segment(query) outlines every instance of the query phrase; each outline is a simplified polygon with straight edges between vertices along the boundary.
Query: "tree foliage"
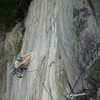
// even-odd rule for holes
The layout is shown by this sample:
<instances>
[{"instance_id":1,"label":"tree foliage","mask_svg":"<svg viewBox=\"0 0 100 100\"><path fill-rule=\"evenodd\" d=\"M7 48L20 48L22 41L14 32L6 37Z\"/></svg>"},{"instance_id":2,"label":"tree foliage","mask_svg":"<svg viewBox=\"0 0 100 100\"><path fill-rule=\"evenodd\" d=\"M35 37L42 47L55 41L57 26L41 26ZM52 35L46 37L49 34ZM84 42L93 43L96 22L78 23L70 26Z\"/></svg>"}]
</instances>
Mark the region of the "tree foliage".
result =
<instances>
[{"instance_id":1,"label":"tree foliage","mask_svg":"<svg viewBox=\"0 0 100 100\"><path fill-rule=\"evenodd\" d=\"M5 26L7 30L8 30L15 25L18 21L22 21L26 14L30 3L32 1L30 0L0 0L0 27L1 27Z\"/></svg>"}]
</instances>

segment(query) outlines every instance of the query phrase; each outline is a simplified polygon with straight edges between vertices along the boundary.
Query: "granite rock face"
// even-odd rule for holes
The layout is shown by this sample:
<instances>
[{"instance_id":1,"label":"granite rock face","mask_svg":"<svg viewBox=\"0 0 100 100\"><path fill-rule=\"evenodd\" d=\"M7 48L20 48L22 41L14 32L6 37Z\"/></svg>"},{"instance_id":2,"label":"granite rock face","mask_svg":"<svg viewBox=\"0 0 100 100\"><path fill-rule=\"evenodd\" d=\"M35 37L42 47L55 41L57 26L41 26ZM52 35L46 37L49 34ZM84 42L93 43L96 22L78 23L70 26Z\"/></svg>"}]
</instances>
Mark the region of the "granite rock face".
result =
<instances>
[{"instance_id":1,"label":"granite rock face","mask_svg":"<svg viewBox=\"0 0 100 100\"><path fill-rule=\"evenodd\" d=\"M99 29L100 25L99 14L100 16L99 8L99 4L100 4L99 0L65 0L35 0L31 2L31 3L27 17L25 21L25 25L26 29L24 39L23 46L21 52L23 54L25 54L29 52L32 52L32 56L29 63L28 68L23 78L21 79L20 79L15 76L14 75L12 89L10 95L10 100L66 100L68 94L72 91L75 93L79 93L88 90L90 94L88 96L84 96L76 98L74 99L77 100L89 100L93 99L98 96L97 95L97 89L99 92L100 84L100 70L99 66L100 58L100 49L98 44L100 43L100 34ZM73 90L73 87L81 71L82 74L79 80ZM85 72L83 74L84 67L86 66ZM92 5L91 7L90 1L91 1ZM9 52L9 47L8 50Z\"/></svg>"}]
</instances>

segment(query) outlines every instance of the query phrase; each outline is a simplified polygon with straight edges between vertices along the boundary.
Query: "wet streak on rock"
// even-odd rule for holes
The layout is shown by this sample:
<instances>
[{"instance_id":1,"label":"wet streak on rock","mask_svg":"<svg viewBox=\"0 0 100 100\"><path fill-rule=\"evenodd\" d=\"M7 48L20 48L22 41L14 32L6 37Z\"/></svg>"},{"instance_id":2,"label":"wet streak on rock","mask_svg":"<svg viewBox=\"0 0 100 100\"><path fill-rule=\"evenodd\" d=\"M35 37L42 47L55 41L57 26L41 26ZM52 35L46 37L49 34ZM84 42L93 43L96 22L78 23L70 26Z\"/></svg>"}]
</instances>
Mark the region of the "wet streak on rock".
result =
<instances>
[{"instance_id":1,"label":"wet streak on rock","mask_svg":"<svg viewBox=\"0 0 100 100\"><path fill-rule=\"evenodd\" d=\"M73 10L73 25L75 29L75 32L78 38L81 36L79 35L83 33L82 32L85 30L83 29L87 27L87 19L90 15L88 10L89 9L85 7L83 8L79 8L81 9L75 8Z\"/></svg>"}]
</instances>

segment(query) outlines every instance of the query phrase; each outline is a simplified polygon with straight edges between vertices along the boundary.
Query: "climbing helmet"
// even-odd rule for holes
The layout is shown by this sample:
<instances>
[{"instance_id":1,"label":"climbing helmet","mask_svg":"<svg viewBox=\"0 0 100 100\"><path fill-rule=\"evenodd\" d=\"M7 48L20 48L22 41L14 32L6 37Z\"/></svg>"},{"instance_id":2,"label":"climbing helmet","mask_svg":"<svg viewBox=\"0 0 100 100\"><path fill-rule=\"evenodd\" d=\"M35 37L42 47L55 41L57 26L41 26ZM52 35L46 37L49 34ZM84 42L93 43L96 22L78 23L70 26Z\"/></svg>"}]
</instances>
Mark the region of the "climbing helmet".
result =
<instances>
[{"instance_id":1,"label":"climbing helmet","mask_svg":"<svg viewBox=\"0 0 100 100\"><path fill-rule=\"evenodd\" d=\"M18 55L16 58L16 61L20 61L18 62L22 61L22 57Z\"/></svg>"}]
</instances>

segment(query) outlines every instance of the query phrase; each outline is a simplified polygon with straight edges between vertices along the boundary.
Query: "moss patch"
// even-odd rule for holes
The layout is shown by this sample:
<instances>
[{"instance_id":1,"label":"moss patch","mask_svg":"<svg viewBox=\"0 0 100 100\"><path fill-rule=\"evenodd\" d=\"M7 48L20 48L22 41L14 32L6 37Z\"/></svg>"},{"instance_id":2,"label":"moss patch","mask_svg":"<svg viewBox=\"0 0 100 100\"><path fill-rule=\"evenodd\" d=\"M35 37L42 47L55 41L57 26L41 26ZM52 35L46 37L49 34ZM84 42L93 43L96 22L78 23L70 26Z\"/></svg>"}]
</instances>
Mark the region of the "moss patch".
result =
<instances>
[{"instance_id":1,"label":"moss patch","mask_svg":"<svg viewBox=\"0 0 100 100\"><path fill-rule=\"evenodd\" d=\"M21 51L22 45L22 40L20 40L17 46L17 54Z\"/></svg>"},{"instance_id":2,"label":"moss patch","mask_svg":"<svg viewBox=\"0 0 100 100\"><path fill-rule=\"evenodd\" d=\"M18 55L21 50L23 41L22 42L25 32L26 28L24 26L21 31L22 37L20 40L17 45L17 53Z\"/></svg>"}]
</instances>

